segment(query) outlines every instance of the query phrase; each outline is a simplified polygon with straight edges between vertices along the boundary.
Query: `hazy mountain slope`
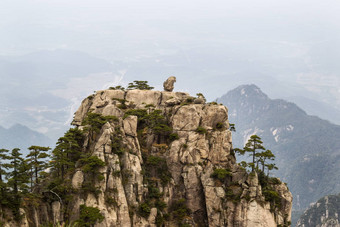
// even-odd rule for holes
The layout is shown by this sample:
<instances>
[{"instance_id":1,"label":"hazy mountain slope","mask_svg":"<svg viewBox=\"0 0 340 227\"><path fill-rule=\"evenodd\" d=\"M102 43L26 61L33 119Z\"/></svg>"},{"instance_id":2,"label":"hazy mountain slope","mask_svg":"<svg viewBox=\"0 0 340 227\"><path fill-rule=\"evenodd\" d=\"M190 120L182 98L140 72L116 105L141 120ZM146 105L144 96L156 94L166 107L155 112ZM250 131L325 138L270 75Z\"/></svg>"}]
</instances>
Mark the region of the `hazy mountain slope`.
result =
<instances>
[{"instance_id":1,"label":"hazy mountain slope","mask_svg":"<svg viewBox=\"0 0 340 227\"><path fill-rule=\"evenodd\" d=\"M25 125L34 130L45 133L55 140L62 135L67 128L65 122L72 119L74 108L80 104L81 98L96 89L101 89L103 85L109 80L114 83L114 76L110 75L103 76L103 74L112 71L112 64L106 61L78 51L62 50L57 50L53 51L40 51L21 56L0 56L0 125L7 127L17 123ZM96 78L95 82L90 78ZM92 87L86 86L88 83Z\"/></svg>"},{"instance_id":2,"label":"hazy mountain slope","mask_svg":"<svg viewBox=\"0 0 340 227\"><path fill-rule=\"evenodd\" d=\"M335 125L328 122L317 117L307 115L304 111L294 104L283 100L272 100L257 87L254 85L242 85L222 96L219 100L229 108L230 122L236 123L236 132L233 136L233 147L242 147L249 136L256 133L263 139L265 147L272 150L277 157L276 160L279 170L276 175L286 181L295 198L293 202L295 209L303 209L316 200L324 195L337 193L340 189L340 150L340 126Z\"/></svg>"},{"instance_id":3,"label":"hazy mountain slope","mask_svg":"<svg viewBox=\"0 0 340 227\"><path fill-rule=\"evenodd\" d=\"M304 213L299 220L297 226L300 227L336 227L340 226L340 194L338 195L332 195L326 196L320 199L312 206L307 210Z\"/></svg>"},{"instance_id":4,"label":"hazy mountain slope","mask_svg":"<svg viewBox=\"0 0 340 227\"><path fill-rule=\"evenodd\" d=\"M8 149L9 150L14 148L18 148L22 149L22 152L26 152L25 151L28 147L32 145L47 146L51 146L55 145L55 141L52 141L51 139L46 136L42 134L32 130L25 126L18 124L17 124L7 129L3 127L0 126L0 148Z\"/></svg>"},{"instance_id":5,"label":"hazy mountain slope","mask_svg":"<svg viewBox=\"0 0 340 227\"><path fill-rule=\"evenodd\" d=\"M333 105L329 105L329 104L312 99L302 96L291 96L283 99L288 100L295 103L308 113L309 115L313 115L321 117L320 118L329 120L333 123L340 125L340 110Z\"/></svg>"}]
</instances>

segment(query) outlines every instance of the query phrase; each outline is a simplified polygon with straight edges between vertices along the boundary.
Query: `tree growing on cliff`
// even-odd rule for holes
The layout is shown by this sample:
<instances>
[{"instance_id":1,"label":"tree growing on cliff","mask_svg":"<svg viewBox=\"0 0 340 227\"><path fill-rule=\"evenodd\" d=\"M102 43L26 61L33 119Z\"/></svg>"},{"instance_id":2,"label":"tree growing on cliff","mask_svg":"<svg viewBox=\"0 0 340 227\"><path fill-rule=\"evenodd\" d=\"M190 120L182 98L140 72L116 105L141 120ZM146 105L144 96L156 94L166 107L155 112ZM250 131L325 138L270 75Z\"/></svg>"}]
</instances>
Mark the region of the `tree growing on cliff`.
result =
<instances>
[{"instance_id":1,"label":"tree growing on cliff","mask_svg":"<svg viewBox=\"0 0 340 227\"><path fill-rule=\"evenodd\" d=\"M4 180L8 173L7 171L8 169L8 163L7 163L4 161L9 159L8 153L9 151L5 149L0 149L0 205L7 205L8 201L7 196L7 184Z\"/></svg>"},{"instance_id":2,"label":"tree growing on cliff","mask_svg":"<svg viewBox=\"0 0 340 227\"><path fill-rule=\"evenodd\" d=\"M19 148L14 148L8 157L9 161L10 161L7 167L13 170L9 172L7 176L7 184L10 189L11 189L10 194L10 204L9 204L12 209L15 218L18 220L20 219L20 211L19 211L21 204L23 196L28 192L29 175L27 175L28 167L27 162L21 157L22 155Z\"/></svg>"},{"instance_id":3,"label":"tree growing on cliff","mask_svg":"<svg viewBox=\"0 0 340 227\"><path fill-rule=\"evenodd\" d=\"M145 90L151 90L155 88L148 85L148 81L140 81L136 80L132 83L129 83L127 89L130 90L134 89Z\"/></svg>"},{"instance_id":4,"label":"tree growing on cliff","mask_svg":"<svg viewBox=\"0 0 340 227\"><path fill-rule=\"evenodd\" d=\"M257 172L261 171L264 173L265 169L267 169L269 175L269 171L277 168L274 164L269 162L269 161L273 161L275 160L275 156L270 150L266 150L262 144L263 144L260 137L256 135L252 135L247 142L243 149L239 149L237 148L233 150L241 155L244 155L245 153L249 153L249 155L252 159L252 161L250 162L243 162L240 164L244 167L250 167L252 172L257 170Z\"/></svg>"},{"instance_id":5,"label":"tree growing on cliff","mask_svg":"<svg viewBox=\"0 0 340 227\"><path fill-rule=\"evenodd\" d=\"M82 150L82 145L84 137L82 131L76 128L71 129L65 133L65 135L58 140L56 148L53 151L52 163L52 167L56 172L58 177L64 178L66 171L71 170L75 168L75 163L81 158Z\"/></svg>"},{"instance_id":6,"label":"tree growing on cliff","mask_svg":"<svg viewBox=\"0 0 340 227\"><path fill-rule=\"evenodd\" d=\"M26 156L28 164L31 170L31 187L32 187L34 182L35 184L39 183L39 176L40 172L48 167L48 164L45 159L49 157L49 154L45 153L51 149L52 148L47 147L35 146L31 146L28 148L30 151L30 153Z\"/></svg>"}]
</instances>

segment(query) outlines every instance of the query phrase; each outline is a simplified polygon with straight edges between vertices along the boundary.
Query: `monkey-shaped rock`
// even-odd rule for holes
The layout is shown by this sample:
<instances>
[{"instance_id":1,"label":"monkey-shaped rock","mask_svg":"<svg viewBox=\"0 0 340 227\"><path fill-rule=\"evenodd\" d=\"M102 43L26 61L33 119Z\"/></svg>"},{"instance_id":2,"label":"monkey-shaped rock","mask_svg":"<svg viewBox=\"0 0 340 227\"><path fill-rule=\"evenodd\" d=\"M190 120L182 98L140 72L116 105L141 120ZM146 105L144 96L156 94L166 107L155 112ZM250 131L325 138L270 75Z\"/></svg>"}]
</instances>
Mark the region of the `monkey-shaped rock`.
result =
<instances>
[{"instance_id":1,"label":"monkey-shaped rock","mask_svg":"<svg viewBox=\"0 0 340 227\"><path fill-rule=\"evenodd\" d=\"M176 77L172 76L168 78L163 84L164 90L167 91L172 92L174 88L174 84L176 81Z\"/></svg>"}]
</instances>

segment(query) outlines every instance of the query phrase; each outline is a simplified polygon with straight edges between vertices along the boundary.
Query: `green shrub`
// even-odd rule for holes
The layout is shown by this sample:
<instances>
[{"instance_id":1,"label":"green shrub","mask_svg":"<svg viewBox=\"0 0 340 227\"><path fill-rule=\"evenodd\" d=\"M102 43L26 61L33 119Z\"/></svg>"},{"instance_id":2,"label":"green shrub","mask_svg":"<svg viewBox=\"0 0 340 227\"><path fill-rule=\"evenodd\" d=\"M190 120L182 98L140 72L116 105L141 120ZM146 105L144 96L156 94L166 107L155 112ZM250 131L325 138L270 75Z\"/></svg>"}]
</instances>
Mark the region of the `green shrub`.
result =
<instances>
[{"instance_id":1,"label":"green shrub","mask_svg":"<svg viewBox=\"0 0 340 227\"><path fill-rule=\"evenodd\" d=\"M164 217L159 213L161 212L157 212L157 214L155 222L157 227L159 227L163 226L164 221Z\"/></svg>"},{"instance_id":2,"label":"green shrub","mask_svg":"<svg viewBox=\"0 0 340 227\"><path fill-rule=\"evenodd\" d=\"M220 130L224 128L224 124L222 122L218 122L216 125L216 129L219 129Z\"/></svg>"},{"instance_id":3,"label":"green shrub","mask_svg":"<svg viewBox=\"0 0 340 227\"><path fill-rule=\"evenodd\" d=\"M88 207L85 205L80 205L80 216L78 220L77 221L80 227L90 227L98 223L102 222L104 220L104 216L101 214L99 209L94 207Z\"/></svg>"},{"instance_id":4,"label":"green shrub","mask_svg":"<svg viewBox=\"0 0 340 227\"><path fill-rule=\"evenodd\" d=\"M107 195L105 197L105 203L110 206L117 206L118 205L117 201L112 197Z\"/></svg>"},{"instance_id":5,"label":"green shrub","mask_svg":"<svg viewBox=\"0 0 340 227\"><path fill-rule=\"evenodd\" d=\"M170 141L178 140L179 139L179 135L176 133L171 133L169 136Z\"/></svg>"},{"instance_id":6,"label":"green shrub","mask_svg":"<svg viewBox=\"0 0 340 227\"><path fill-rule=\"evenodd\" d=\"M148 81L140 81L136 80L134 81L132 82L134 83L129 83L127 89L130 90L134 89L145 90L151 90L155 88L148 85Z\"/></svg>"},{"instance_id":7,"label":"green shrub","mask_svg":"<svg viewBox=\"0 0 340 227\"><path fill-rule=\"evenodd\" d=\"M156 208L158 208L160 210L164 210L167 206L167 204L163 201L161 200L157 200L155 203Z\"/></svg>"},{"instance_id":8,"label":"green shrub","mask_svg":"<svg viewBox=\"0 0 340 227\"><path fill-rule=\"evenodd\" d=\"M114 87L109 87L110 90L120 90L125 91L125 88L119 85Z\"/></svg>"},{"instance_id":9,"label":"green shrub","mask_svg":"<svg viewBox=\"0 0 340 227\"><path fill-rule=\"evenodd\" d=\"M187 208L185 199L180 199L176 201L174 201L170 208L172 216L178 223L179 224L183 221L184 217L190 215L190 210Z\"/></svg>"},{"instance_id":10,"label":"green shrub","mask_svg":"<svg viewBox=\"0 0 340 227\"><path fill-rule=\"evenodd\" d=\"M105 162L100 159L96 156L88 156L90 157L86 157L80 160L83 165L82 170L86 173L92 172L93 173L97 173L98 168L105 166Z\"/></svg>"},{"instance_id":11,"label":"green shrub","mask_svg":"<svg viewBox=\"0 0 340 227\"><path fill-rule=\"evenodd\" d=\"M145 119L148 114L147 115L147 110L145 109L130 109L126 111L124 115L124 118L128 117L129 115L133 115L138 117L138 121L139 123L144 120L145 120Z\"/></svg>"},{"instance_id":12,"label":"green shrub","mask_svg":"<svg viewBox=\"0 0 340 227\"><path fill-rule=\"evenodd\" d=\"M216 178L214 179L218 179L222 181L224 181L225 180L227 176L232 176L231 172L225 169L217 168L218 169L214 169L213 174L212 172L211 177Z\"/></svg>"},{"instance_id":13,"label":"green shrub","mask_svg":"<svg viewBox=\"0 0 340 227\"><path fill-rule=\"evenodd\" d=\"M141 203L139 206L138 211L139 215L145 218L148 218L150 214L151 210L151 209L148 203L144 202L146 203Z\"/></svg>"},{"instance_id":14,"label":"green shrub","mask_svg":"<svg viewBox=\"0 0 340 227\"><path fill-rule=\"evenodd\" d=\"M205 96L201 93L197 93L196 96L198 97L202 97L205 102L206 102L206 100Z\"/></svg>"},{"instance_id":15,"label":"green shrub","mask_svg":"<svg viewBox=\"0 0 340 227\"><path fill-rule=\"evenodd\" d=\"M230 188L226 188L226 193L225 195L226 199L235 203L238 203L239 202L241 198L241 194L234 194L233 190Z\"/></svg>"},{"instance_id":16,"label":"green shrub","mask_svg":"<svg viewBox=\"0 0 340 227\"><path fill-rule=\"evenodd\" d=\"M101 114L89 112L85 118L82 123L83 126L90 126L90 129L95 132L98 133L101 129L103 125L107 122L112 121L118 121L118 118L115 116L102 116Z\"/></svg>"},{"instance_id":17,"label":"green shrub","mask_svg":"<svg viewBox=\"0 0 340 227\"><path fill-rule=\"evenodd\" d=\"M81 188L84 193L91 193L95 195L97 197L101 192L100 188L99 187L95 187L93 183L94 182L85 182L82 184L82 188Z\"/></svg>"},{"instance_id":18,"label":"green shrub","mask_svg":"<svg viewBox=\"0 0 340 227\"><path fill-rule=\"evenodd\" d=\"M196 131L197 133L202 134L206 134L207 132L208 131L204 128L200 126L196 129Z\"/></svg>"},{"instance_id":19,"label":"green shrub","mask_svg":"<svg viewBox=\"0 0 340 227\"><path fill-rule=\"evenodd\" d=\"M148 197L151 198L159 199L162 195L160 192L160 190L156 187L149 186L148 189Z\"/></svg>"},{"instance_id":20,"label":"green shrub","mask_svg":"<svg viewBox=\"0 0 340 227\"><path fill-rule=\"evenodd\" d=\"M194 102L194 98L190 97L186 99L186 102L189 103L193 103Z\"/></svg>"},{"instance_id":21,"label":"green shrub","mask_svg":"<svg viewBox=\"0 0 340 227\"><path fill-rule=\"evenodd\" d=\"M147 157L146 164L146 170L145 172L147 177L156 177L160 179L163 185L167 184L170 180L171 179L171 175L168 169L167 164L165 159L157 156L153 156L151 155Z\"/></svg>"}]
</instances>

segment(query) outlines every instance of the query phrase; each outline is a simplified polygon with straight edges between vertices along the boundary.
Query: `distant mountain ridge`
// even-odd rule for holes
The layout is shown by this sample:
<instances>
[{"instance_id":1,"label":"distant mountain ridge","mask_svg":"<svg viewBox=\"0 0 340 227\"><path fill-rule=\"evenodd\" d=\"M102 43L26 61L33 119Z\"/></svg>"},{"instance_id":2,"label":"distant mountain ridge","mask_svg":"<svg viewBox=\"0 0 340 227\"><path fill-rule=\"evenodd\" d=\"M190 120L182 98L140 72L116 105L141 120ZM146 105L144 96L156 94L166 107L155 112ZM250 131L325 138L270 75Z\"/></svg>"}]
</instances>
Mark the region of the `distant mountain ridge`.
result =
<instances>
[{"instance_id":1,"label":"distant mountain ridge","mask_svg":"<svg viewBox=\"0 0 340 227\"><path fill-rule=\"evenodd\" d=\"M7 129L1 126L0 127L0 148L2 148L10 150L14 148L19 148L23 150L26 150L29 146L33 145L46 146L52 146L56 143L43 134L35 131L23 125L19 124L16 124L11 127Z\"/></svg>"},{"instance_id":2,"label":"distant mountain ridge","mask_svg":"<svg viewBox=\"0 0 340 227\"><path fill-rule=\"evenodd\" d=\"M340 126L332 124L327 121L314 116L307 115L306 112L293 103L278 99L273 100L263 93L260 88L253 84L251 85L242 85L224 95L218 100L228 107L230 122L235 123L236 131L233 135L233 147L242 147L251 134L258 134L263 140L265 148L272 150L276 156L276 162L279 168L276 175L288 183L288 185L294 196L293 204L295 209L304 209L321 197L330 194L338 193L340 189Z\"/></svg>"},{"instance_id":3,"label":"distant mountain ridge","mask_svg":"<svg viewBox=\"0 0 340 227\"><path fill-rule=\"evenodd\" d=\"M304 212L304 214L300 218L297 224L297 227L336 227L340 226L340 194L336 195L329 195L322 198L317 201L317 202Z\"/></svg>"}]
</instances>

